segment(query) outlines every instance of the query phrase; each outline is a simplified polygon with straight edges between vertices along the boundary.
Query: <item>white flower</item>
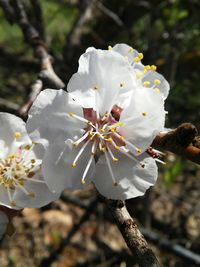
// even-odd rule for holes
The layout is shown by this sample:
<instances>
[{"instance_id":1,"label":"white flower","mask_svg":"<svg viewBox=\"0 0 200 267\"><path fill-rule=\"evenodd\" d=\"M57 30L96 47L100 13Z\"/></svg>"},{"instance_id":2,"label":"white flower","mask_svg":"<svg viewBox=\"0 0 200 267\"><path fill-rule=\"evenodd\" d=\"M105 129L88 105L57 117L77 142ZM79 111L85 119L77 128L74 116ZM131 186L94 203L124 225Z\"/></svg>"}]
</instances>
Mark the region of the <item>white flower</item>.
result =
<instances>
[{"instance_id":1,"label":"white flower","mask_svg":"<svg viewBox=\"0 0 200 267\"><path fill-rule=\"evenodd\" d=\"M58 198L58 195L50 192L43 179L41 172L42 154L44 154L40 145L32 142L26 131L25 123L19 118L13 115L6 113L0 113L0 189L0 204L15 209L20 209L26 207L41 207Z\"/></svg>"},{"instance_id":2,"label":"white flower","mask_svg":"<svg viewBox=\"0 0 200 267\"><path fill-rule=\"evenodd\" d=\"M80 188L86 183L93 182L101 194L109 198L122 200L142 195L157 180L157 168L154 158L158 156L158 151L148 149L157 134L164 129L165 114L163 94L137 83L133 71L125 57L116 52L90 49L80 57L78 72L71 77L68 86L69 94L62 90L54 90L48 89L40 93L29 112L29 118L27 124L28 132L35 132L41 138L47 139L50 143L43 162L43 171L46 182L52 191L60 192L65 188L73 190ZM98 158L97 164L94 162Z\"/></svg>"},{"instance_id":3,"label":"white flower","mask_svg":"<svg viewBox=\"0 0 200 267\"><path fill-rule=\"evenodd\" d=\"M0 240L1 240L6 231L8 223L9 223L9 220L6 214L2 211L0 211Z\"/></svg>"}]
</instances>

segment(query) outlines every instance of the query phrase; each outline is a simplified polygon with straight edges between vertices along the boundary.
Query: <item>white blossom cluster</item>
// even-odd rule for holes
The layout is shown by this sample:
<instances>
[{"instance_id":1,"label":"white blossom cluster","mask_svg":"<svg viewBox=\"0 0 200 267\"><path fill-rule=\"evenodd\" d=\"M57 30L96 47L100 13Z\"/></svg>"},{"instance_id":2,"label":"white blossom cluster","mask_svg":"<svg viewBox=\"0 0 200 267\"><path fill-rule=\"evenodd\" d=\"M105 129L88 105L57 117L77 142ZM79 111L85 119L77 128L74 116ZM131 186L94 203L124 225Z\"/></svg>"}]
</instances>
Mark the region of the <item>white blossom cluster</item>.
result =
<instances>
[{"instance_id":1,"label":"white blossom cluster","mask_svg":"<svg viewBox=\"0 0 200 267\"><path fill-rule=\"evenodd\" d=\"M48 89L42 91L34 102L29 112L29 116L26 123L16 116L6 113L0 113L0 204L13 209L21 209L25 207L41 207L57 199L64 189L74 190L79 189L92 182L100 193L108 198L123 200L143 195L148 188L154 184L157 178L157 170L156 161L162 162L159 158L162 153L150 147L153 140L158 133L164 130L165 116L164 102L169 92L169 85L162 75L156 72L156 65L142 65L143 54L138 52L126 44L118 44L106 50L90 48L80 57L78 72L73 75L68 84L67 91ZM0 226L8 222L0 213Z\"/></svg>"}]
</instances>

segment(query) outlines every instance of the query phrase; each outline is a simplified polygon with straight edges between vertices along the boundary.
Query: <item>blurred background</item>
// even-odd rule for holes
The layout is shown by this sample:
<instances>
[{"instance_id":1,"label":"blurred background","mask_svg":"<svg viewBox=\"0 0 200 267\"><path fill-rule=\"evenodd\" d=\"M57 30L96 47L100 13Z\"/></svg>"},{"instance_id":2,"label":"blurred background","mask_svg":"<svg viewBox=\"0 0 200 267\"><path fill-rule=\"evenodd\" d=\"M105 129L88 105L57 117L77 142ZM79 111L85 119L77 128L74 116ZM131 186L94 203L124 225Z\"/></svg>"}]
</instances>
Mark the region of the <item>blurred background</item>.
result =
<instances>
[{"instance_id":1,"label":"blurred background","mask_svg":"<svg viewBox=\"0 0 200 267\"><path fill-rule=\"evenodd\" d=\"M166 108L169 113L167 117L166 127L173 128L184 122L192 122L200 129L200 5L200 0L194 0L138 1L128 0L24 0L25 9L31 22L47 45L49 52L54 58L53 66L57 74L66 84L73 73L77 71L79 56L90 46L104 49L117 43L126 43L144 54L143 64L157 65L158 72L162 73L171 85L171 91L166 103ZM19 267L57 267L72 266L101 267L116 266L125 267L136 266L106 207L100 201L96 201L93 189L73 194L66 192L60 200L40 210L32 209L25 209L20 217L15 218L16 233L12 238L6 237L0 248L0 267L14 266ZM130 213L134 216L163 266L172 267L200 266L200 208L200 167L167 153L164 159L167 163L165 167L160 166L160 175L157 185L148 191L144 197L127 201ZM9 23L2 9L0 9L0 111L8 111L15 114L26 98L30 91L30 85L35 81L40 70L40 65L33 55L32 49L26 42L18 25Z\"/></svg>"}]
</instances>

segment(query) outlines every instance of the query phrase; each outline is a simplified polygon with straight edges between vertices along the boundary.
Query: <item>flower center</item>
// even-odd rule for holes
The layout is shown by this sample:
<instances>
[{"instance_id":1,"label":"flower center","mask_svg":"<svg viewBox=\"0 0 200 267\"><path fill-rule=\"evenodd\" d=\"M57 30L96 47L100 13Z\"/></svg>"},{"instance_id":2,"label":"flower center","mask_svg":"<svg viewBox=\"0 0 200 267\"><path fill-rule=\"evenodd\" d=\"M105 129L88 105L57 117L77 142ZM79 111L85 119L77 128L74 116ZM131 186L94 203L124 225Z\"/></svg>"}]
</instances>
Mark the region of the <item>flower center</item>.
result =
<instances>
[{"instance_id":1,"label":"flower center","mask_svg":"<svg viewBox=\"0 0 200 267\"><path fill-rule=\"evenodd\" d=\"M142 153L141 149L135 146L127 140L125 138L122 133L122 129L125 124L123 122L119 121L121 110L114 106L110 113L106 112L103 116L97 115L95 111L91 109L84 109L84 117L79 116L71 112L69 116L75 119L86 123L86 127L84 129L84 134L77 140L73 142L75 148L79 146L82 142L82 147L81 147L72 163L72 167L76 167L79 159L88 145L91 144L91 154L87 165L83 174L82 181L83 185L85 183L85 179L91 164L95 156L104 153L105 157L114 185L118 185L112 169L111 161L116 163L120 160L114 154L118 152L125 155L129 158L138 163L143 168L145 167L144 164L140 163L136 156L134 156L126 147L127 143L138 155Z\"/></svg>"},{"instance_id":2,"label":"flower center","mask_svg":"<svg viewBox=\"0 0 200 267\"><path fill-rule=\"evenodd\" d=\"M16 205L13 199L14 193L17 188L19 188L29 197L35 197L34 193L26 189L26 182L31 180L33 182L39 182L43 183L43 181L37 180L32 178L35 174L40 168L40 166L34 157L34 155L31 157L32 150L35 145L33 142L32 145L18 146L17 140L21 138L21 134L19 132L15 132L14 138L13 147L15 147L15 153L9 154L6 158L0 159L0 185L6 189L11 206L16 206Z\"/></svg>"},{"instance_id":3,"label":"flower center","mask_svg":"<svg viewBox=\"0 0 200 267\"><path fill-rule=\"evenodd\" d=\"M20 158L20 155L14 154L10 154L12 155L8 155L6 159L4 159L0 160L0 183L6 187L6 188L15 189L15 187L19 185L23 186L25 181L29 178L30 178L35 174L33 170L35 166L35 159L32 159L26 162L22 162L24 161Z\"/></svg>"}]
</instances>

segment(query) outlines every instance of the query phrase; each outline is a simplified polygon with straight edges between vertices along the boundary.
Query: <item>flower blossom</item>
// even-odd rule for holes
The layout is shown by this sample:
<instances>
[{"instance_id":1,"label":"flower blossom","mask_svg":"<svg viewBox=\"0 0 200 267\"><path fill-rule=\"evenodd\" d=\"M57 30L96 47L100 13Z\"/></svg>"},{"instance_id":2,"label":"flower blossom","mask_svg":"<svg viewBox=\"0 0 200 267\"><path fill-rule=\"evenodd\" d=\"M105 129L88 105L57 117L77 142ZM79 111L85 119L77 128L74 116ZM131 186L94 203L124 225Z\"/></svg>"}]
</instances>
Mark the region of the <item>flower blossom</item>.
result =
<instances>
[{"instance_id":1,"label":"flower blossom","mask_svg":"<svg viewBox=\"0 0 200 267\"><path fill-rule=\"evenodd\" d=\"M159 161L160 153L149 147L157 134L164 129L165 116L164 101L167 94L166 87L167 83L162 77L162 82L154 81L158 77L153 68L148 72L149 84L153 80L153 85L147 87L147 83L138 82L137 75L132 64L128 61L126 57L113 49L109 51L90 48L80 57L78 72L73 75L68 84L67 91L47 89L40 93L30 110L27 125L28 132L33 132L36 136L48 140L49 144L44 159L42 168L46 183L52 191L60 192L65 188L73 190L81 188L86 184L93 182L100 193L109 198L123 200L143 195L148 188L154 184L157 178L157 168L155 160ZM160 85L159 91L154 85Z\"/></svg>"},{"instance_id":2,"label":"flower blossom","mask_svg":"<svg viewBox=\"0 0 200 267\"><path fill-rule=\"evenodd\" d=\"M33 143L26 131L25 123L19 118L13 115L6 113L0 113L0 122L1 126L0 131L0 205L2 205L14 209L20 209L26 207L41 207L58 198L58 194L53 194L48 188L42 177L41 168L43 150L40 144Z\"/></svg>"}]
</instances>

